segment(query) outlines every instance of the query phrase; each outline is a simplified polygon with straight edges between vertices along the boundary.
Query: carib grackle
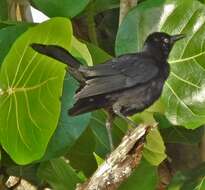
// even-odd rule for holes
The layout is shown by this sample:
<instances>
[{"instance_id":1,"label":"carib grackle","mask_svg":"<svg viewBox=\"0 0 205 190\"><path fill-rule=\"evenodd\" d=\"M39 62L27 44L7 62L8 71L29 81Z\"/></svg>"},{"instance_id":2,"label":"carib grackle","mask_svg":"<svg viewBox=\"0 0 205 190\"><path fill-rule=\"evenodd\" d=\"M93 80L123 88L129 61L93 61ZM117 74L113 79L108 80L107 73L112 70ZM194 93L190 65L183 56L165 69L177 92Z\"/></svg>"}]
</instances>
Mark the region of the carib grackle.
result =
<instances>
[{"instance_id":1,"label":"carib grackle","mask_svg":"<svg viewBox=\"0 0 205 190\"><path fill-rule=\"evenodd\" d=\"M143 50L141 52L122 55L100 64L91 67L79 64L79 61L63 48L55 45L31 44L31 47L38 52L53 58L68 65L69 69L68 70L71 75L80 83L80 87L76 92L75 97L76 101L74 105L69 111L69 115L73 116L92 111L100 108L104 108L108 112L108 116L106 124L111 148L113 148L113 145L111 133L111 128L113 119L116 115L126 120L131 125L137 126L136 124L126 117L142 111L151 105L160 97L165 81L169 75L170 67L167 61L170 52L175 42L185 37L183 34L173 35L172 36L161 32L156 32L149 35L145 41Z\"/></svg>"}]
</instances>

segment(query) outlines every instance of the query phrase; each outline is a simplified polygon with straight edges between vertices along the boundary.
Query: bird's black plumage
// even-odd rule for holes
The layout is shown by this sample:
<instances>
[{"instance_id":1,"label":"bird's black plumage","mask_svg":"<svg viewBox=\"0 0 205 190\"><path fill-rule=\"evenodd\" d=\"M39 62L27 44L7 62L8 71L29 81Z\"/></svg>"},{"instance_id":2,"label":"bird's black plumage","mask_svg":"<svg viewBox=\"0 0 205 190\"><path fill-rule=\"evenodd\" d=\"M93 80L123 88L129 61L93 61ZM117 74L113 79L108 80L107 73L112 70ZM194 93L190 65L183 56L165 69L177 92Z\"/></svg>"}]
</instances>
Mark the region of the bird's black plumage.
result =
<instances>
[{"instance_id":1,"label":"bird's black plumage","mask_svg":"<svg viewBox=\"0 0 205 190\"><path fill-rule=\"evenodd\" d=\"M61 47L54 45L31 44L31 47L38 52L58 60L68 65L69 69L68 70L71 75L80 83L80 87L76 92L75 97L76 101L72 108L69 110L69 114L73 116L92 111L101 108L103 108L108 111L108 118L106 123L111 149L113 149L112 137L110 128L112 124L113 116L117 115L123 118L132 125L136 125L133 122L125 117L142 111L154 103L160 96L165 82L169 75L170 68L167 60L170 52L175 42L185 36L183 35L175 35L171 36L165 33L156 32L149 35L145 41L143 51L136 53L123 55L112 59L104 63L92 67L81 65L78 60L73 57L69 52Z\"/></svg>"},{"instance_id":2,"label":"bird's black plumage","mask_svg":"<svg viewBox=\"0 0 205 190\"><path fill-rule=\"evenodd\" d=\"M148 36L144 44L144 48L142 52L123 55L112 59L104 63L90 67L81 65L69 52L62 48L54 45L32 44L32 48L38 52L58 60L68 65L70 73L80 82L80 90L77 91L75 96L76 102L73 107L69 111L69 115L76 115L95 110L100 108L104 108L109 111L115 113L119 112L126 116L142 111L155 102L161 94L163 87L165 81L169 75L169 65L167 62L168 56L175 42L185 36L181 35L177 35L171 36L165 33L155 32Z\"/></svg>"}]
</instances>

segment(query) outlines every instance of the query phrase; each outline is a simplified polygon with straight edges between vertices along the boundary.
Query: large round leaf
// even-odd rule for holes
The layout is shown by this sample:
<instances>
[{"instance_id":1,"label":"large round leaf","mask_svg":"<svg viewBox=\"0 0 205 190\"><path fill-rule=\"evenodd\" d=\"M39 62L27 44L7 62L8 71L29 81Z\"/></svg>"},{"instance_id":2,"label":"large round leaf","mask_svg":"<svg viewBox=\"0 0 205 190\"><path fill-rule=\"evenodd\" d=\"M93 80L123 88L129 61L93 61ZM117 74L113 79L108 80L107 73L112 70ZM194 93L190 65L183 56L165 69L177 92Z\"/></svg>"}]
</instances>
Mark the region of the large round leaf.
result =
<instances>
[{"instance_id":1,"label":"large round leaf","mask_svg":"<svg viewBox=\"0 0 205 190\"><path fill-rule=\"evenodd\" d=\"M50 17L60 16L72 18L73 17L80 13L87 5L89 2L89 0L74 0L76 1L70 0L59 0L61 1L53 0L33 0L32 2L34 3L35 7L36 7Z\"/></svg>"},{"instance_id":2,"label":"large round leaf","mask_svg":"<svg viewBox=\"0 0 205 190\"><path fill-rule=\"evenodd\" d=\"M60 97L62 93L62 89L65 72L65 66L54 60L39 54L33 50L29 45L34 42L48 44L57 44L69 48L71 43L72 29L70 21L62 18L55 18L30 29L26 32L16 41L2 64L0 72L0 141L3 147L16 162L20 164L25 164L41 158L44 153L49 140L57 125L60 111Z\"/></svg>"},{"instance_id":3,"label":"large round leaf","mask_svg":"<svg viewBox=\"0 0 205 190\"><path fill-rule=\"evenodd\" d=\"M188 128L194 128L198 127L205 122L205 47L204 43L205 35L205 6L199 2L194 0L168 0L164 2L163 0L158 0L154 3L152 0L148 0L141 4L130 12L120 27L116 43L116 51L118 55L129 52L135 52L141 49L145 38L148 34L154 31L164 31L170 34L183 33L187 35L186 39L177 42L170 56L169 62L171 63L171 71L170 76L165 85L162 97L163 101L166 106L166 115L171 122L178 125L182 125Z\"/></svg>"}]
</instances>

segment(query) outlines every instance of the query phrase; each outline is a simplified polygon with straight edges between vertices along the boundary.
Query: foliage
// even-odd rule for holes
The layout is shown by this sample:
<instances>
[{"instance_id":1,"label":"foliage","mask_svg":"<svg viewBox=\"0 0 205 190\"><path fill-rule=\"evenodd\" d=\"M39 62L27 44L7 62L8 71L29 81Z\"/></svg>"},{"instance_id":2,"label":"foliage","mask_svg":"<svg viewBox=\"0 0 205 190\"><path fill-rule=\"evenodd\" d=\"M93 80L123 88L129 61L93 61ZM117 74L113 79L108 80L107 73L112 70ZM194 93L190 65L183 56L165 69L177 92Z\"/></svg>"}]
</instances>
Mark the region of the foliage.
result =
<instances>
[{"instance_id":1,"label":"foliage","mask_svg":"<svg viewBox=\"0 0 205 190\"><path fill-rule=\"evenodd\" d=\"M67 111L74 104L74 94L78 87L78 83L67 73L63 64L50 58L40 55L31 49L30 43L56 44L65 48L82 63L90 66L102 63L116 56L128 53L133 53L141 50L146 36L153 31L162 31L170 34L185 33L187 37L176 44L170 55L171 73L165 85L162 96L156 104L142 113L131 117L138 123L154 124L158 123L158 128L150 132L147 136L141 163L119 189L135 189L140 186L142 190L152 190L159 186L162 178L167 175L172 175L167 183L168 190L191 189L205 189L205 171L203 150L204 146L205 100L205 5L203 0L144 0L138 1L138 5L130 10L119 27L118 23L120 0L78 0L74 1L68 0L57 1L51 0L13 1L20 7L30 4L47 15L51 19L40 24L27 22L25 11L18 12L15 20L10 16L14 6L10 1L0 0L0 185L7 180L9 176L15 176L23 178L39 188L46 187L61 190L74 190L77 183L81 183L90 177L96 169L106 158L110 151L105 125L106 113L102 110L74 117L68 116ZM161 172L160 168L172 158L173 163L178 157L179 145L202 146L196 159L201 161L189 166L182 171L180 167L169 162L171 171ZM116 118L112 130L113 138L116 147L130 127L123 119ZM197 150L192 150L186 154L193 154ZM184 157L184 162L189 162L188 157ZM170 155L174 148L175 154Z\"/></svg>"}]
</instances>

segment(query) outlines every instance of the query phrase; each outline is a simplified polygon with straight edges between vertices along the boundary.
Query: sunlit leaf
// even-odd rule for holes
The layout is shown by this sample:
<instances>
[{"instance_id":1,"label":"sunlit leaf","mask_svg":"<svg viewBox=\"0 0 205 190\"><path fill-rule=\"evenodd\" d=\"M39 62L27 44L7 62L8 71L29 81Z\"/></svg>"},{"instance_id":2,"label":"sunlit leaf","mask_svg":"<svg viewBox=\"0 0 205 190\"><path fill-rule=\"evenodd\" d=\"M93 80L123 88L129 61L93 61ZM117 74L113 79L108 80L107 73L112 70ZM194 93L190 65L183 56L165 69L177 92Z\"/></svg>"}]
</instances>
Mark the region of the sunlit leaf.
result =
<instances>
[{"instance_id":1,"label":"sunlit leaf","mask_svg":"<svg viewBox=\"0 0 205 190\"><path fill-rule=\"evenodd\" d=\"M108 60L112 59L112 56L111 56L106 52L98 47L88 42L85 42L86 46L87 44L87 48L88 48L91 55L92 56L93 64L97 64L102 63Z\"/></svg>"},{"instance_id":2,"label":"sunlit leaf","mask_svg":"<svg viewBox=\"0 0 205 190\"><path fill-rule=\"evenodd\" d=\"M152 129L146 137L146 143L144 147L143 154L144 157L150 164L158 166L166 157L165 150L165 146L162 138L158 130L156 129Z\"/></svg>"},{"instance_id":3,"label":"sunlit leaf","mask_svg":"<svg viewBox=\"0 0 205 190\"><path fill-rule=\"evenodd\" d=\"M5 59L1 67L0 74L0 141L3 147L15 162L22 164L26 164L42 157L46 149L48 142L57 126L60 112L60 97L62 93L62 89L65 72L65 66L54 60L39 54L33 50L29 45L34 42L39 43L44 43L57 44L69 48L71 44L72 27L68 19L59 18L55 18L30 29L19 38L13 45Z\"/></svg>"}]
</instances>

